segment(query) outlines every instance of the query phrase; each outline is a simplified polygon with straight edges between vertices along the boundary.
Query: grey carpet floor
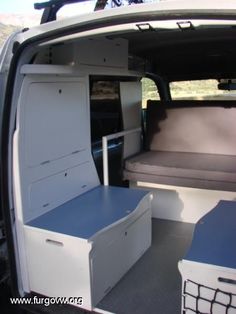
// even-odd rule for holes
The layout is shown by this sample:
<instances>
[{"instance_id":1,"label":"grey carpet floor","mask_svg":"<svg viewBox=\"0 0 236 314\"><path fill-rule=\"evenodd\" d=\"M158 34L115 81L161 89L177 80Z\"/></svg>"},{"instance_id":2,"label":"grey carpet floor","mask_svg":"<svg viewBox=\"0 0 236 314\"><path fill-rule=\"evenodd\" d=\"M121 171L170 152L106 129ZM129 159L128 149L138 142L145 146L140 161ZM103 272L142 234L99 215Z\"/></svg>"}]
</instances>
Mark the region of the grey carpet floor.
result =
<instances>
[{"instance_id":1,"label":"grey carpet floor","mask_svg":"<svg viewBox=\"0 0 236 314\"><path fill-rule=\"evenodd\" d=\"M194 225L190 224L165 220L153 219L152 228L152 246L110 292L96 307L118 314L180 314L181 302L181 277L178 271L177 264L180 259L184 256L191 242ZM27 312L37 313L84 314L88 312L67 305L63 306L53 305L46 307L37 305L33 306L27 305ZM3 296L5 301L1 306L1 313L21 313L19 308L10 306L8 297ZM11 312L11 310L16 310L16 312Z\"/></svg>"},{"instance_id":2,"label":"grey carpet floor","mask_svg":"<svg viewBox=\"0 0 236 314\"><path fill-rule=\"evenodd\" d=\"M152 228L152 246L132 268L96 307L118 314L176 314L180 313L181 305L181 277L177 267L178 261L182 259L191 243L192 236L194 228L193 224L170 221L167 220L153 219Z\"/></svg>"}]
</instances>

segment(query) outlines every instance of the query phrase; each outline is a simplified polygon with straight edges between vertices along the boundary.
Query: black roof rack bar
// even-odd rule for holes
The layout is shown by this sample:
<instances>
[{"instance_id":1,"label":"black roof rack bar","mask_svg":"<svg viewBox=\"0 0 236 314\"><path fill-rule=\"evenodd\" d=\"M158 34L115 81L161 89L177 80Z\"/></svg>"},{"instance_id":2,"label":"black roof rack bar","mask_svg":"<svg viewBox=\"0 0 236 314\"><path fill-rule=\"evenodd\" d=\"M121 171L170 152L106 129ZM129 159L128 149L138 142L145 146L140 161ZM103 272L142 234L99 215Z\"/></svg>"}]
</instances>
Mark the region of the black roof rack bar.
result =
<instances>
[{"instance_id":1,"label":"black roof rack bar","mask_svg":"<svg viewBox=\"0 0 236 314\"><path fill-rule=\"evenodd\" d=\"M88 1L90 0L49 0L49 1L37 3L34 4L34 9L39 10L44 9L41 20L41 24L56 20L56 17L57 13L64 5ZM101 10L103 10L106 6L109 0L97 0L95 4L94 11ZM123 0L110 0L114 5L114 6L118 7L123 5ZM139 4L144 2L144 0L128 0L128 5L135 4Z\"/></svg>"},{"instance_id":2,"label":"black roof rack bar","mask_svg":"<svg viewBox=\"0 0 236 314\"><path fill-rule=\"evenodd\" d=\"M48 1L39 3L34 3L34 8L37 10L45 9L44 10L41 20L41 24L56 20L56 16L58 11L65 5L74 3L78 3L88 1L90 0L52 0Z\"/></svg>"},{"instance_id":3,"label":"black roof rack bar","mask_svg":"<svg viewBox=\"0 0 236 314\"><path fill-rule=\"evenodd\" d=\"M49 0L49 1L37 3L34 3L34 8L38 10L48 8L46 7L51 7L59 5L63 6L64 5L73 3L89 1L90 0Z\"/></svg>"},{"instance_id":4,"label":"black roof rack bar","mask_svg":"<svg viewBox=\"0 0 236 314\"><path fill-rule=\"evenodd\" d=\"M97 0L95 6L94 11L103 10L105 7L108 1L109 0Z\"/></svg>"}]
</instances>

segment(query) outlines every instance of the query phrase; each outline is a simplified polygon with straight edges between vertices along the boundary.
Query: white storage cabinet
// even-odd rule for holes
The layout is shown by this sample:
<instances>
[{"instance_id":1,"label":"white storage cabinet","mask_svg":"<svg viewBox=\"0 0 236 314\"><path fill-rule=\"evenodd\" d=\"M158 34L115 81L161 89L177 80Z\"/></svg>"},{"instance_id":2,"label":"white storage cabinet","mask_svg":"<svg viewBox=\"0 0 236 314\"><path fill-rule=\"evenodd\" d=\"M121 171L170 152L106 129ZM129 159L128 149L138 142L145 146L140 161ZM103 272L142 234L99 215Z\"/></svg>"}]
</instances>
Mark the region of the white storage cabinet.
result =
<instances>
[{"instance_id":1,"label":"white storage cabinet","mask_svg":"<svg viewBox=\"0 0 236 314\"><path fill-rule=\"evenodd\" d=\"M92 310L97 304L148 248L151 244L151 227L150 194L144 191L115 187L101 187L91 153L89 98L89 79L87 74L83 76L63 74L64 68L57 76L55 72L59 67L54 68L45 66L43 73L34 74L34 65L28 67L23 82L19 99L13 145L14 195L15 199L17 234L23 287L25 292L35 292L46 296L69 297L83 297L83 308Z\"/></svg>"}]
</instances>

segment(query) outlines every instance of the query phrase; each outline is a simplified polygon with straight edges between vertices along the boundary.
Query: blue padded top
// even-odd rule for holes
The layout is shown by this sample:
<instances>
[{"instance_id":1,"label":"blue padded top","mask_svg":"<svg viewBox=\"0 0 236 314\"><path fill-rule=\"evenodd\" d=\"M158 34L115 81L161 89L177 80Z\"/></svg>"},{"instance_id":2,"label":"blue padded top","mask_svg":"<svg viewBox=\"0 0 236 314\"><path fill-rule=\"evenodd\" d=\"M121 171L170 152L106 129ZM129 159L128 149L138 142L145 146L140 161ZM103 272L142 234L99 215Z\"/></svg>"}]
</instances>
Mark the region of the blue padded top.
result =
<instances>
[{"instance_id":1,"label":"blue padded top","mask_svg":"<svg viewBox=\"0 0 236 314\"><path fill-rule=\"evenodd\" d=\"M236 235L236 201L220 201L215 208L214 208L199 221L196 225L191 246L187 254L184 259L197 262L210 264L225 267L236 268L236 251L235 247Z\"/></svg>"},{"instance_id":2,"label":"blue padded top","mask_svg":"<svg viewBox=\"0 0 236 314\"><path fill-rule=\"evenodd\" d=\"M147 191L117 187L106 186L100 186L83 194L48 212L27 223L27 225L51 231L65 234L81 238L88 239L100 230L127 216L133 211L134 211L144 196L148 194Z\"/></svg>"}]
</instances>

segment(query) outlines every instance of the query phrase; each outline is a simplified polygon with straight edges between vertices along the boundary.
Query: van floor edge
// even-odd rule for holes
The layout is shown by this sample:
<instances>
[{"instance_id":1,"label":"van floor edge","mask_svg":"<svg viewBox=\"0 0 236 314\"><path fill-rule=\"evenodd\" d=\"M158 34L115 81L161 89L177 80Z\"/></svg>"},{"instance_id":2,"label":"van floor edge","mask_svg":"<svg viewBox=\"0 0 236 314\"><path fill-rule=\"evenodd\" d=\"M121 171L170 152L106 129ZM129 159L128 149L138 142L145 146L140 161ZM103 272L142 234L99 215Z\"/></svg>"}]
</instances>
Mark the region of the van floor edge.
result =
<instances>
[{"instance_id":1,"label":"van floor edge","mask_svg":"<svg viewBox=\"0 0 236 314\"><path fill-rule=\"evenodd\" d=\"M152 221L152 245L143 256L128 272L118 283L100 302L96 307L117 314L131 314L129 313L142 314L147 313L152 314L161 313L166 314L181 313L181 276L178 270L178 261L182 259L186 253L191 243L195 224L159 219L154 218Z\"/></svg>"}]
</instances>

